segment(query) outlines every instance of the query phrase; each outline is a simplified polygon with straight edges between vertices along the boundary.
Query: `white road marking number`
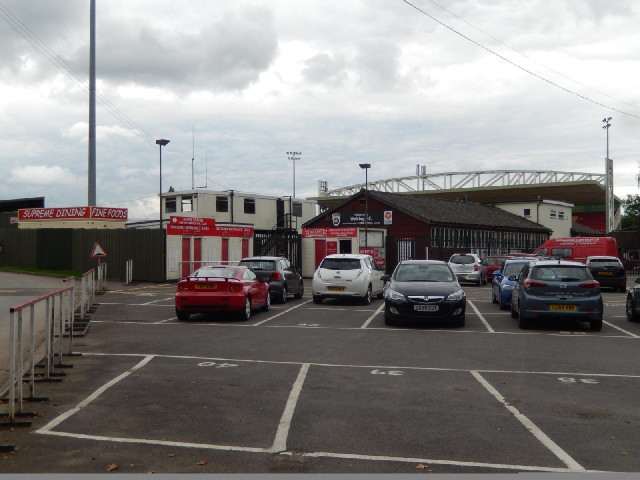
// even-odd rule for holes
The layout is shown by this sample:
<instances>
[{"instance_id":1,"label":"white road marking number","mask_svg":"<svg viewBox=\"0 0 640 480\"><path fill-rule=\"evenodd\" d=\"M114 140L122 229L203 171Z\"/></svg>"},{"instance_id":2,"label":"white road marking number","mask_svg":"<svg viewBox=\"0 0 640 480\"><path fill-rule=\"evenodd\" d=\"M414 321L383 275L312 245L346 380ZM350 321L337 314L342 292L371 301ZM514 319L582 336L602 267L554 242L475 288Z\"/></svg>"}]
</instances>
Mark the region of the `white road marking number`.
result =
<instances>
[{"instance_id":1,"label":"white road marking number","mask_svg":"<svg viewBox=\"0 0 640 480\"><path fill-rule=\"evenodd\" d=\"M387 375L400 376L404 374L404 372L403 371L395 370L382 371L377 369L371 370L371 374L378 375Z\"/></svg>"},{"instance_id":2,"label":"white road marking number","mask_svg":"<svg viewBox=\"0 0 640 480\"><path fill-rule=\"evenodd\" d=\"M202 362L198 364L198 366L205 367L225 368L230 367L235 367L239 366L237 364L225 363L219 363L208 361L206 362Z\"/></svg>"},{"instance_id":3,"label":"white road marking number","mask_svg":"<svg viewBox=\"0 0 640 480\"><path fill-rule=\"evenodd\" d=\"M559 377L558 380L564 383L570 384L579 382L587 384L597 384L598 382L597 380L593 379L578 379L570 377Z\"/></svg>"}]
</instances>

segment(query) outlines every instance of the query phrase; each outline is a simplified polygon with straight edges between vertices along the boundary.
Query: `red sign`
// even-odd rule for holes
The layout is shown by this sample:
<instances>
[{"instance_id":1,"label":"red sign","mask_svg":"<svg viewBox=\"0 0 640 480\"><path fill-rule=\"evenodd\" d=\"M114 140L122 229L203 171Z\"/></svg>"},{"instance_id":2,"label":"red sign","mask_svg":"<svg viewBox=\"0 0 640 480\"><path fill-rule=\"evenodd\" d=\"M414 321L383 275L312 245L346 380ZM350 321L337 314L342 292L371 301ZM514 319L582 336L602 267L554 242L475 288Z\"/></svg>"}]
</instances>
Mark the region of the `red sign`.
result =
<instances>
[{"instance_id":1,"label":"red sign","mask_svg":"<svg viewBox=\"0 0 640 480\"><path fill-rule=\"evenodd\" d=\"M326 255L337 254L338 252L338 242L336 241L327 241L326 244Z\"/></svg>"},{"instance_id":2,"label":"red sign","mask_svg":"<svg viewBox=\"0 0 640 480\"><path fill-rule=\"evenodd\" d=\"M188 217L170 216L170 222L167 226L167 235L194 236L217 236L215 224L215 219L194 217Z\"/></svg>"},{"instance_id":3,"label":"red sign","mask_svg":"<svg viewBox=\"0 0 640 480\"><path fill-rule=\"evenodd\" d=\"M215 226L216 236L227 237L253 238L253 227L231 226Z\"/></svg>"},{"instance_id":4,"label":"red sign","mask_svg":"<svg viewBox=\"0 0 640 480\"><path fill-rule=\"evenodd\" d=\"M344 227L342 228L302 228L302 234L303 238L348 238L357 236L357 227Z\"/></svg>"},{"instance_id":5,"label":"red sign","mask_svg":"<svg viewBox=\"0 0 640 480\"><path fill-rule=\"evenodd\" d=\"M128 216L128 209L114 208L92 207L87 206L85 207L49 208L42 208L20 209L18 217L19 221L63 220L88 219L115 220L127 220Z\"/></svg>"}]
</instances>

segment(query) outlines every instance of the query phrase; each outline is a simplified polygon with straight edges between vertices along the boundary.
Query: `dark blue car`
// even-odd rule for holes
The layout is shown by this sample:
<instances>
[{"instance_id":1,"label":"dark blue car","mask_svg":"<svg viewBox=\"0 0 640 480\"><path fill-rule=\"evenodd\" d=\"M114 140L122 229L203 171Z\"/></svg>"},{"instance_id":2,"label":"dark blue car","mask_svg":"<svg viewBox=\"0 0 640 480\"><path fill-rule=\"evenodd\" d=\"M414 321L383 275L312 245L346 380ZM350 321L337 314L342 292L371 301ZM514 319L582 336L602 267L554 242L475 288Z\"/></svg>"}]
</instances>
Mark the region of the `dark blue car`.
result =
<instances>
[{"instance_id":1,"label":"dark blue car","mask_svg":"<svg viewBox=\"0 0 640 480\"><path fill-rule=\"evenodd\" d=\"M493 272L494 274L492 282L492 302L500 304L500 309L505 310L510 308L511 302L512 291L515 284L517 275L519 275L524 266L532 262L531 258L524 259L520 258L517 259L508 259L503 265L502 270L497 270Z\"/></svg>"}]
</instances>

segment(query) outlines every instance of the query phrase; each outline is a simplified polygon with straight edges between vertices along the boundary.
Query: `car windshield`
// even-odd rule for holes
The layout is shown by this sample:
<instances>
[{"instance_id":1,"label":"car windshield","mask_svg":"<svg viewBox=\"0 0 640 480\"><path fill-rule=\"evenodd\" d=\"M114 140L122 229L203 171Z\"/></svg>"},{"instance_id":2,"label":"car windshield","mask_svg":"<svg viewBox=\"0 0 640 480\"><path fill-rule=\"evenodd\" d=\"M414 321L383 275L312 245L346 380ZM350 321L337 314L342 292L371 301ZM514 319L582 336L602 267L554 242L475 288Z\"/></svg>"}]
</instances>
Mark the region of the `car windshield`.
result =
<instances>
[{"instance_id":1,"label":"car windshield","mask_svg":"<svg viewBox=\"0 0 640 480\"><path fill-rule=\"evenodd\" d=\"M616 260L612 259L591 259L589 262L590 266L593 267L597 268L612 267L618 268L620 263Z\"/></svg>"},{"instance_id":2,"label":"car windshield","mask_svg":"<svg viewBox=\"0 0 640 480\"><path fill-rule=\"evenodd\" d=\"M231 278L235 278L238 272L238 268L218 267L212 268L203 268L196 271L191 276L198 277L216 277Z\"/></svg>"},{"instance_id":3,"label":"car windshield","mask_svg":"<svg viewBox=\"0 0 640 480\"><path fill-rule=\"evenodd\" d=\"M360 259L344 258L326 258L321 262L320 268L331 270L357 270L361 268Z\"/></svg>"},{"instance_id":4,"label":"car windshield","mask_svg":"<svg viewBox=\"0 0 640 480\"><path fill-rule=\"evenodd\" d=\"M534 267L531 276L533 279L547 281L569 282L574 281L582 281L591 279L588 269L585 267L575 266L567 266L556 265L552 266L544 266Z\"/></svg>"},{"instance_id":5,"label":"car windshield","mask_svg":"<svg viewBox=\"0 0 640 480\"><path fill-rule=\"evenodd\" d=\"M507 277L519 275L525 265L525 263L516 263L512 264L507 264L504 269L504 276Z\"/></svg>"},{"instance_id":6,"label":"car windshield","mask_svg":"<svg viewBox=\"0 0 640 480\"><path fill-rule=\"evenodd\" d=\"M248 267L254 270L269 270L273 271L276 270L276 262L267 260L241 260L240 264Z\"/></svg>"},{"instance_id":7,"label":"car windshield","mask_svg":"<svg viewBox=\"0 0 640 480\"><path fill-rule=\"evenodd\" d=\"M453 255L450 260L451 263L464 264L471 264L475 263L475 259L473 256L459 255Z\"/></svg>"},{"instance_id":8,"label":"car windshield","mask_svg":"<svg viewBox=\"0 0 640 480\"><path fill-rule=\"evenodd\" d=\"M443 265L423 265L407 264L405 265L399 265L395 274L395 280L401 282L451 282L455 280L449 268Z\"/></svg>"}]
</instances>

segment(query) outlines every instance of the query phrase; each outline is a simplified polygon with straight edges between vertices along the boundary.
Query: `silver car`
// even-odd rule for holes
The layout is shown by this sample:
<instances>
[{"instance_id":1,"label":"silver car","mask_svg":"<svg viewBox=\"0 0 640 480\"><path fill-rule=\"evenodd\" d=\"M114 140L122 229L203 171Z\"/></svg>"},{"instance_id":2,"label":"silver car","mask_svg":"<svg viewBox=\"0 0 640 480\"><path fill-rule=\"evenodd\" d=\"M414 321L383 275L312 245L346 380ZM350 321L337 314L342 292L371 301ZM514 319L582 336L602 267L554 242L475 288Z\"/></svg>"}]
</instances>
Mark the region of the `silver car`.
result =
<instances>
[{"instance_id":1,"label":"silver car","mask_svg":"<svg viewBox=\"0 0 640 480\"><path fill-rule=\"evenodd\" d=\"M483 284L487 285L487 269L483 262L478 255L471 253L456 253L451 256L448 262L449 265L456 276L459 282L468 282L475 283L479 285Z\"/></svg>"}]
</instances>

